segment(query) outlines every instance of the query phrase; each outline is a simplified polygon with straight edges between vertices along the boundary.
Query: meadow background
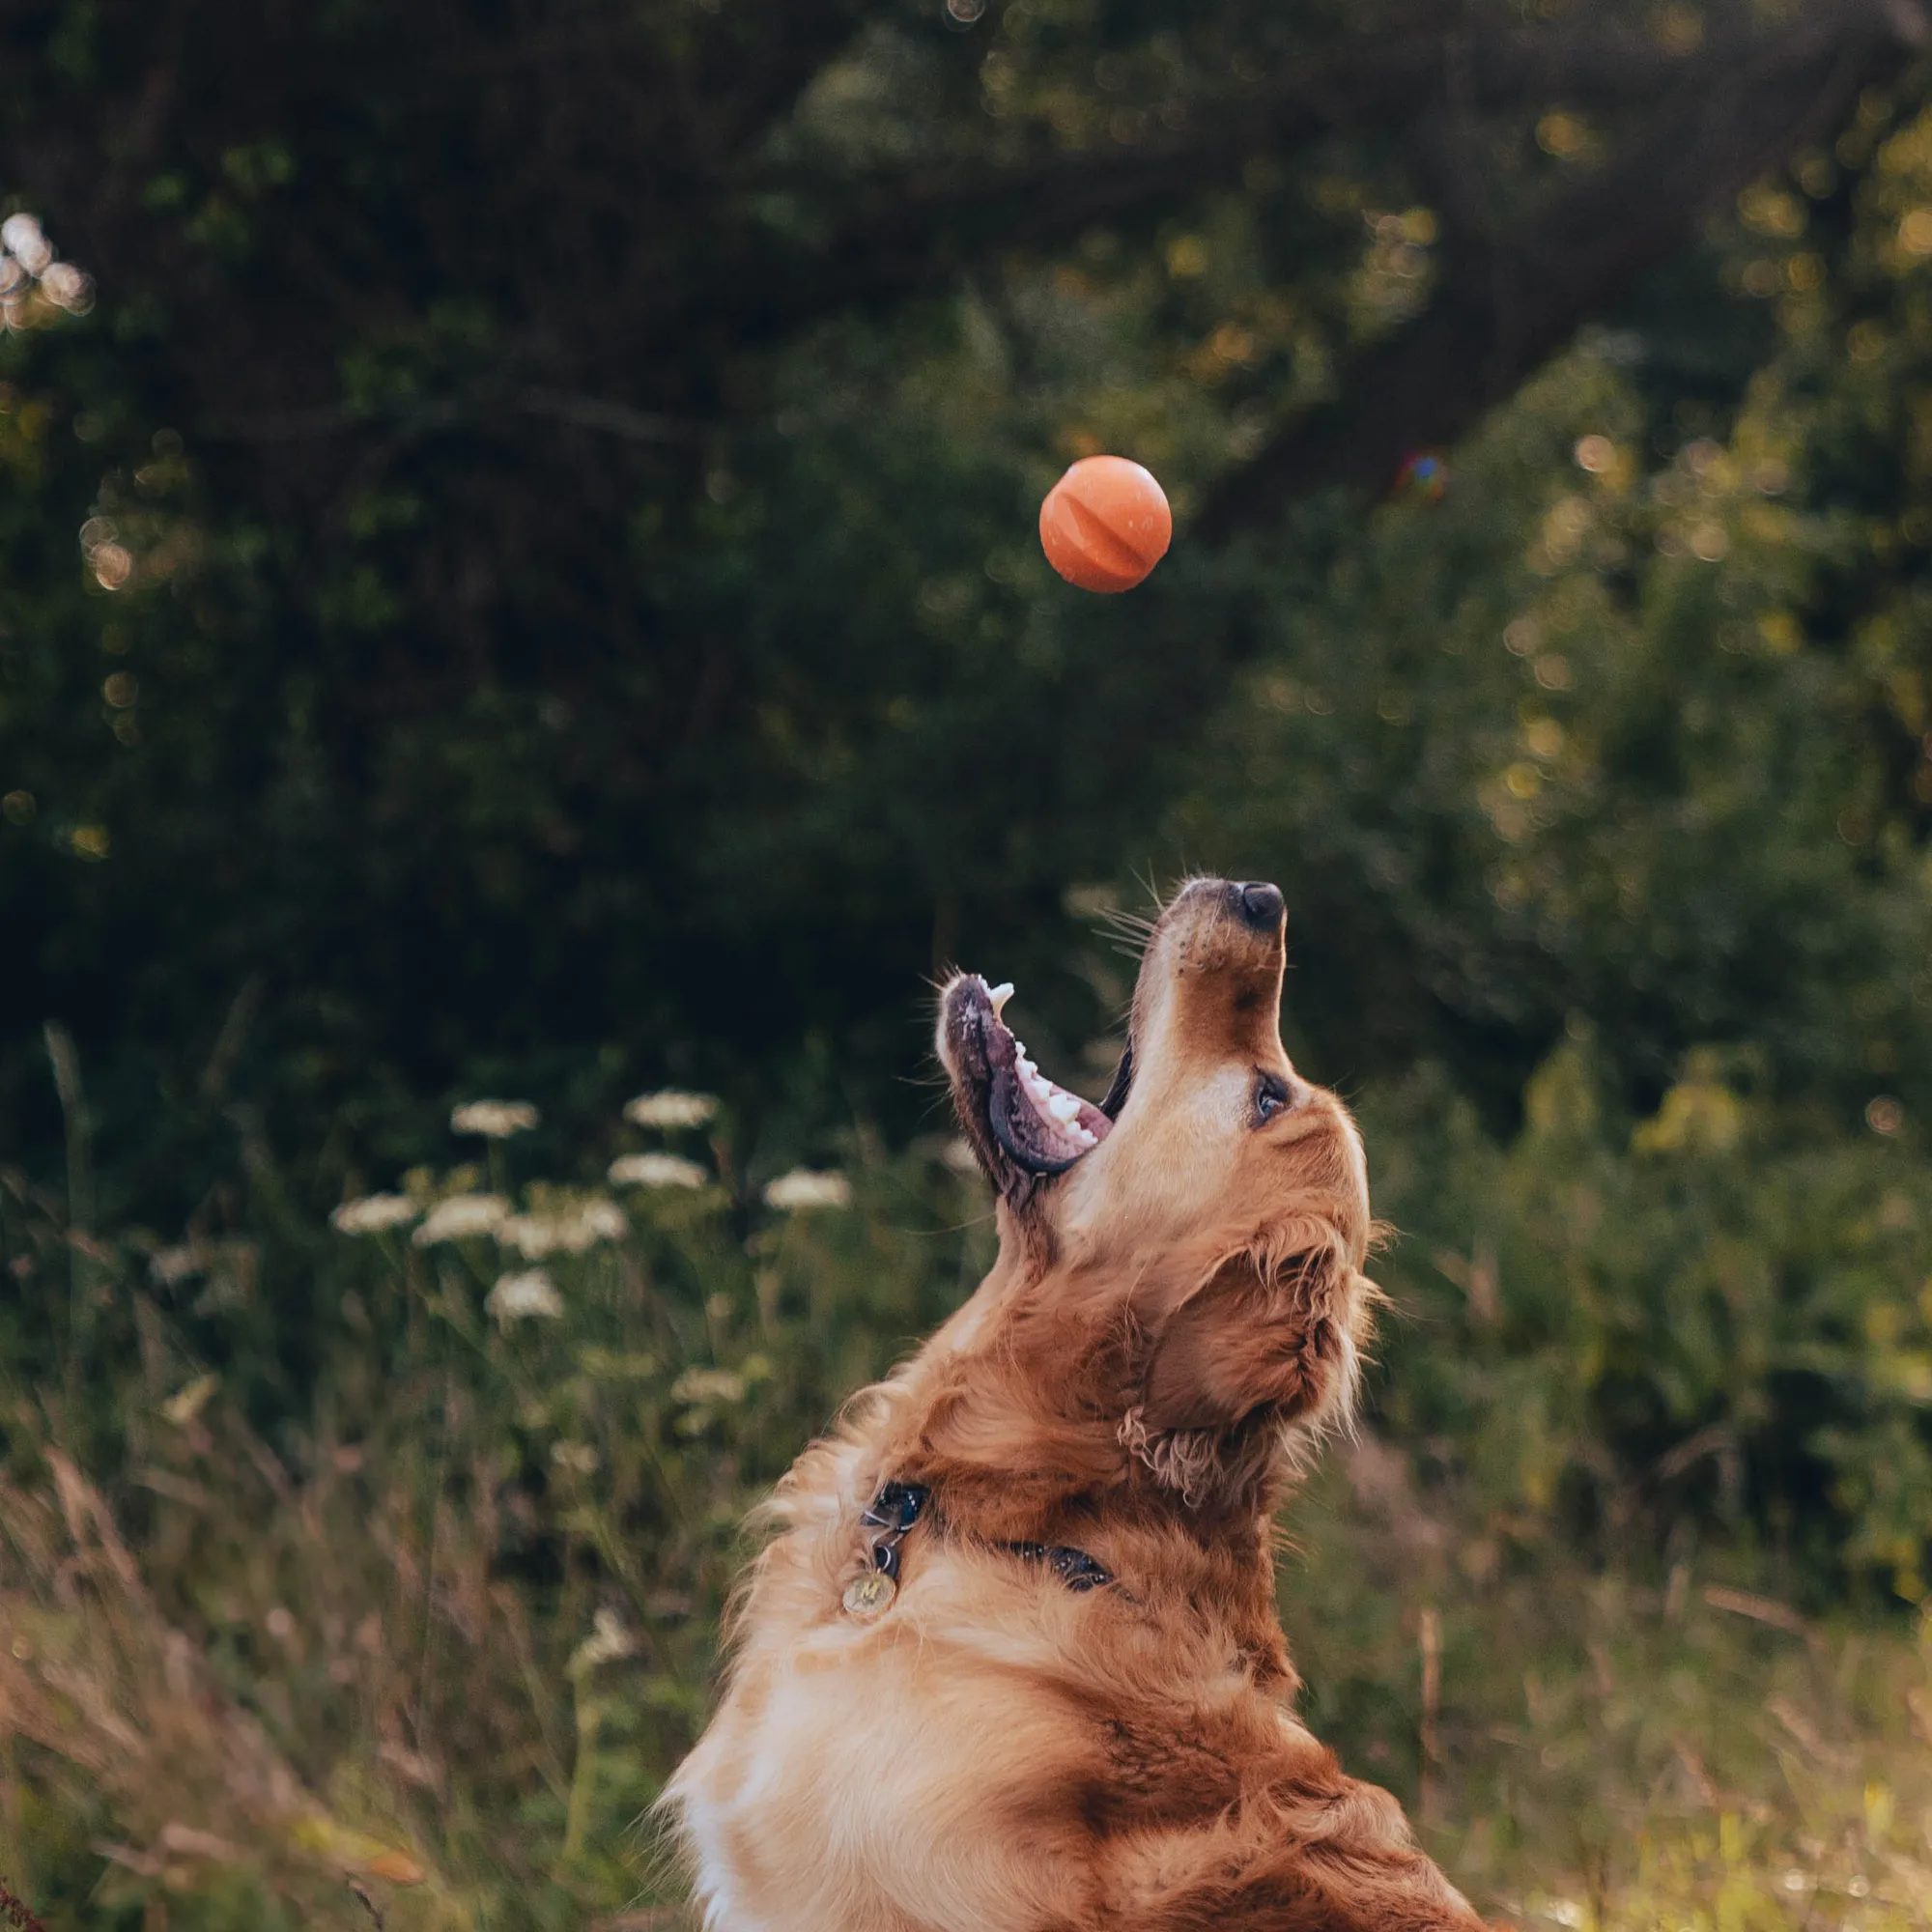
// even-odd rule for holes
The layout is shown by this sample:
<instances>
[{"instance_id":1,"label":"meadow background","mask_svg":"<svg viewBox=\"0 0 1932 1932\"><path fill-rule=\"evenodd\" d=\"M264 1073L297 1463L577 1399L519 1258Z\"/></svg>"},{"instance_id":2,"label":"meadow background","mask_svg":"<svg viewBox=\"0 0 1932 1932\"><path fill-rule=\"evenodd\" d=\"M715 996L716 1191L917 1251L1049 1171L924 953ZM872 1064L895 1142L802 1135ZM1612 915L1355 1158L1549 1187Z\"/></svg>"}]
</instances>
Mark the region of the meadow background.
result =
<instances>
[{"instance_id":1,"label":"meadow background","mask_svg":"<svg viewBox=\"0 0 1932 1932\"><path fill-rule=\"evenodd\" d=\"M962 1162L927 1062L928 979L954 961L1019 982L1012 1012L1042 1065L1092 1094L1112 1066L1132 970L1108 923L1190 868L1278 879L1291 902L1290 1049L1363 1116L1392 1295L1364 1421L1289 1513L1281 1596L1316 1728L1403 1801L1481 1905L1521 1926L1711 1932L1922 1925L1932 1914L1932 31L1918 0L1198 0L1186 10L1094 0L19 1L0 17L0 1874L46 1928L677 1928L687 1920L641 1815L703 1718L743 1514L840 1402L956 1305L990 1257L987 1196ZM1177 507L1174 554L1132 596L1085 598L1051 577L1033 534L1038 498L1071 458L1105 448L1150 464Z\"/></svg>"}]
</instances>

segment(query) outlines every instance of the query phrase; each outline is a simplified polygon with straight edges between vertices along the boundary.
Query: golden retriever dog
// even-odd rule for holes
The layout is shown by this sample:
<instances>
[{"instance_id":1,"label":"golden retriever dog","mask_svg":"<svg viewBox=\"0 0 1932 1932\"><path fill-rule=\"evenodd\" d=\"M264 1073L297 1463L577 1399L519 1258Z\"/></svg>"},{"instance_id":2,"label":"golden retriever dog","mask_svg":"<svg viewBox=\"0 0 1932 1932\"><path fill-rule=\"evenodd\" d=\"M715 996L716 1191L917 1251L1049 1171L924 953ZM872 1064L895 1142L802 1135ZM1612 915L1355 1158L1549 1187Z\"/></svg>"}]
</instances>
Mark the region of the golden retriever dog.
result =
<instances>
[{"instance_id":1,"label":"golden retriever dog","mask_svg":"<svg viewBox=\"0 0 1932 1932\"><path fill-rule=\"evenodd\" d=\"M1359 1135L1340 1099L1295 1073L1278 1035L1286 943L1283 896L1273 886L1197 879L1170 902L1146 946L1121 1070L1097 1108L1041 1077L1000 1015L1009 989L960 974L944 989L937 1039L963 1128L998 1195L999 1258L980 1287L906 1367L856 1399L838 1433L804 1453L768 1507L775 1533L744 1584L723 1703L665 1798L715 1932L1416 1932L1482 1923L1413 1840L1394 1799L1348 1776L1295 1716L1296 1679L1277 1618L1271 1518L1299 1457L1349 1412L1375 1293L1361 1273L1372 1227Z\"/></svg>"}]
</instances>

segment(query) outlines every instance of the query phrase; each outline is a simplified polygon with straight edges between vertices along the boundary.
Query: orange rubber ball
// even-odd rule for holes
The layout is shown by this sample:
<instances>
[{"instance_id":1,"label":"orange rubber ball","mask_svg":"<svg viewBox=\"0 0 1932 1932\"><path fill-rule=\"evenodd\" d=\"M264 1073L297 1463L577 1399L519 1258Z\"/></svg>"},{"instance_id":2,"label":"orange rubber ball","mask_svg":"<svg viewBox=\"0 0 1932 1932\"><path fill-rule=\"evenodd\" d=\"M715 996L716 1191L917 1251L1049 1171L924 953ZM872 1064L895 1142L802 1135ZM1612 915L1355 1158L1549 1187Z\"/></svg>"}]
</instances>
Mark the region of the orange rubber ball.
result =
<instances>
[{"instance_id":1,"label":"orange rubber ball","mask_svg":"<svg viewBox=\"0 0 1932 1932\"><path fill-rule=\"evenodd\" d=\"M1043 499L1038 526L1043 550L1054 570L1076 586L1093 592L1113 593L1127 590L1144 581L1166 553L1172 538L1172 512L1159 483L1144 467L1119 456L1097 455L1076 461Z\"/></svg>"}]
</instances>

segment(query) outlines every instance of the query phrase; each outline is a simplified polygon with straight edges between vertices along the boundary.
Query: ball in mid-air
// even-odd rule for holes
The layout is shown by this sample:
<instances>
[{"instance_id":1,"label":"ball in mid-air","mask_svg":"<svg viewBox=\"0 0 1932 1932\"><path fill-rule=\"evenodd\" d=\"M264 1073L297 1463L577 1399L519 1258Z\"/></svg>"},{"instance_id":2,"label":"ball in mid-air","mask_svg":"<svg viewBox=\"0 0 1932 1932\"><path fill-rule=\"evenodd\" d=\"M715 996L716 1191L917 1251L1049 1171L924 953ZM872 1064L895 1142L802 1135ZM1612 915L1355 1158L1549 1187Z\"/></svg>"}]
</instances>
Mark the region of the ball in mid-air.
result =
<instances>
[{"instance_id":1,"label":"ball in mid-air","mask_svg":"<svg viewBox=\"0 0 1932 1932\"><path fill-rule=\"evenodd\" d=\"M1081 589L1105 593L1124 591L1142 582L1165 554L1172 538L1172 512L1159 483L1145 468L1124 458L1100 454L1076 461L1043 499L1039 521L1040 539L1047 558L1058 573Z\"/></svg>"}]
</instances>

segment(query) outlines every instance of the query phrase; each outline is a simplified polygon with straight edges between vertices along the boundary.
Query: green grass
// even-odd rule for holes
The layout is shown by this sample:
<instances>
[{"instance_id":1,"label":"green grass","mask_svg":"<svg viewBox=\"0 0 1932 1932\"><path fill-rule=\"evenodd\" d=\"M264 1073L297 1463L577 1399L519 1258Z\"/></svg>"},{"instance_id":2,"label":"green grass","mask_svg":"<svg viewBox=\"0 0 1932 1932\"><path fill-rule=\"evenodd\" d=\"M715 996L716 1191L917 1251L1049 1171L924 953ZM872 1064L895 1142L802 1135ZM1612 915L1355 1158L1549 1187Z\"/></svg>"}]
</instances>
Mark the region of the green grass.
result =
<instances>
[{"instance_id":1,"label":"green grass","mask_svg":"<svg viewBox=\"0 0 1932 1932\"><path fill-rule=\"evenodd\" d=\"M1289 1515L1296 1545L1283 1564L1283 1613L1306 1686L1305 1713L1351 1769L1398 1791L1439 1860L1485 1909L1520 1922L1648 1932L1746 1932L1746 1928L1919 1926L1932 1918L1932 1626L1885 1611L1811 1623L1761 1589L1764 1577L1730 1550L1682 1558L1661 1578L1583 1562L1548 1538L1517 1545L1494 1524L1417 1494L1399 1453L1368 1439L1338 1459Z\"/></svg>"},{"instance_id":2,"label":"green grass","mask_svg":"<svg viewBox=\"0 0 1932 1932\"><path fill-rule=\"evenodd\" d=\"M767 1213L724 1185L635 1192L580 1253L518 1254L482 1236L420 1246L404 1230L254 1252L231 1239L162 1251L138 1232L74 1244L46 1205L15 1185L0 1224L14 1279L57 1287L36 1302L81 1321L10 1331L0 1358L0 1870L48 1925L205 1932L327 1926L419 1932L682 1925L677 1883L639 1822L706 1711L719 1607L743 1552L741 1519L839 1398L931 1325L984 1265L988 1237L976 1186L932 1158L871 1159L855 1147L853 1209ZM1584 1551L1444 1443L1374 1431L1340 1445L1288 1513L1281 1599L1311 1721L1352 1770L1397 1791L1444 1864L1485 1909L1528 1927L1899 1929L1932 1919L1932 1631L1894 1598L1858 1614L1739 1533L1700 1542L1696 1519L1634 1523ZM505 1272L551 1269L555 1315L493 1320L487 1294ZM586 1194L534 1187L523 1204L554 1230L583 1222ZM416 1210L477 1176L412 1177ZM263 1339L294 1329L303 1352L270 1372Z\"/></svg>"},{"instance_id":3,"label":"green grass","mask_svg":"<svg viewBox=\"0 0 1932 1932\"><path fill-rule=\"evenodd\" d=\"M1 1793L9 1871L51 1923L223 1927L370 1924L358 1889L393 1928L680 1924L674 1888L634 1824L700 1712L709 1621L661 1601L662 1628L646 1640L615 1619L563 1630L530 1589L491 1577L484 1512L454 1506L412 1523L400 1488L326 1473L279 1497L213 1439L177 1462L169 1523L138 1559L110 1529L99 1496L56 1462L52 1495L7 1492L4 1692L11 1735ZM1541 1548L1511 1550L1497 1574L1469 1563L1463 1525L1427 1513L1396 1482L1394 1452L1365 1442L1298 1501L1282 1594L1312 1720L1353 1769L1397 1790L1440 1860L1485 1908L1525 1924L1613 1928L1908 1927L1932 1916L1932 1634L1848 1619L1814 1626L1737 1584L1733 1570L1685 1563L1660 1590ZM208 1610L193 1633L162 1614L159 1600L187 1589ZM1433 1629L1438 1689L1425 1693Z\"/></svg>"}]
</instances>

